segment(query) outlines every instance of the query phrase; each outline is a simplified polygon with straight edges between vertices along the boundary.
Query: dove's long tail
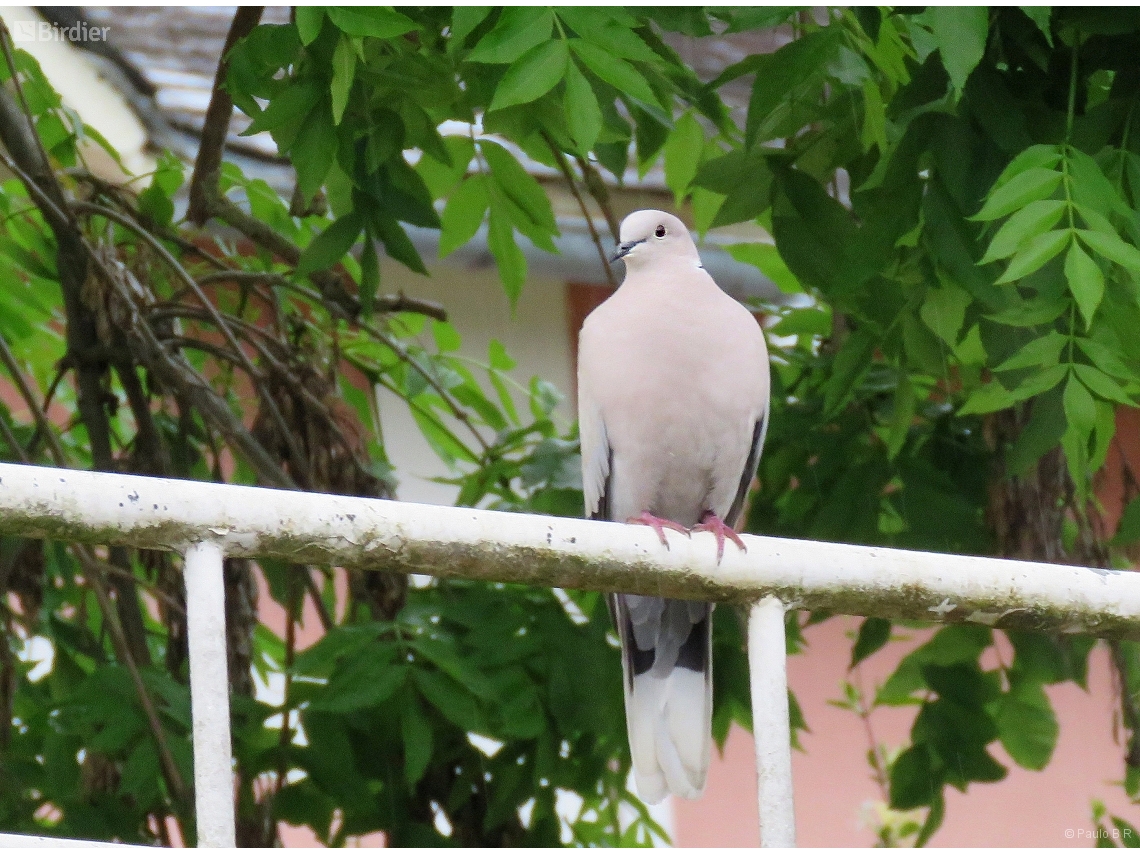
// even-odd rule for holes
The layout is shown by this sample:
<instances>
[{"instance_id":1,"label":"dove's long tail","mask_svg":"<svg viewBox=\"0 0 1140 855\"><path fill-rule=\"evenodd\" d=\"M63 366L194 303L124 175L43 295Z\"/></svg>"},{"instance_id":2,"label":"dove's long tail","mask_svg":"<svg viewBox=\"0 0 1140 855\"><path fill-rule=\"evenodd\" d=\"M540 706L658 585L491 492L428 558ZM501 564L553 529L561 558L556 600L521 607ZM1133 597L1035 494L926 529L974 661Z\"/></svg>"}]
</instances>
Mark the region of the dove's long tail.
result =
<instances>
[{"instance_id":1,"label":"dove's long tail","mask_svg":"<svg viewBox=\"0 0 1140 855\"><path fill-rule=\"evenodd\" d=\"M609 601L622 644L626 717L638 795L648 803L658 803L669 793L687 798L697 798L703 790L710 758L712 701L712 651L711 642L712 604L615 593Z\"/></svg>"}]
</instances>

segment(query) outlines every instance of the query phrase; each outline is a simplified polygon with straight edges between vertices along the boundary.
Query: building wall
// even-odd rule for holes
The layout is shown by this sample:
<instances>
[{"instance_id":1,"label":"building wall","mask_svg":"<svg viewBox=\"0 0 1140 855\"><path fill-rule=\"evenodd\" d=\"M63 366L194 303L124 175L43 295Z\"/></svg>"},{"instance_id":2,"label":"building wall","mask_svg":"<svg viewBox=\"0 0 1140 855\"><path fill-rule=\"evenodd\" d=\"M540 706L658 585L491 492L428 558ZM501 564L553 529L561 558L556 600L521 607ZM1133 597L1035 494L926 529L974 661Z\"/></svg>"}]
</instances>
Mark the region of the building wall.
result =
<instances>
[{"instance_id":1,"label":"building wall","mask_svg":"<svg viewBox=\"0 0 1140 855\"><path fill-rule=\"evenodd\" d=\"M1050 764L1039 773L1018 768L999 746L991 752L1010 772L1005 780L992 784L972 784L965 794L948 788L945 820L930 846L1085 847L1092 845L1091 800L1100 798L1112 812L1136 822L1136 811L1115 782L1122 778L1124 749L1117 740L1116 697L1105 648L1099 645L1091 655L1087 693L1072 683L1046 688L1060 724L1059 740ZM885 798L866 760L869 742L867 727L859 717L828 702L842 698L842 681L859 682L868 693L887 679L902 657L929 636L929 632L910 631L911 641L891 645L851 672L847 671L852 639L860 619L839 616L807 630L808 649L788 659L789 683L798 698L811 731L800 736L804 751L793 753L798 844L802 846L872 846L875 842L872 817ZM704 797L696 802L674 801L677 846L756 846L759 840L752 738L739 728L731 734L724 757L715 757ZM908 744L915 707L874 710L869 720L875 740L896 749ZM1006 643L1002 656L1008 662L1012 653Z\"/></svg>"},{"instance_id":2,"label":"building wall","mask_svg":"<svg viewBox=\"0 0 1140 855\"><path fill-rule=\"evenodd\" d=\"M493 266L460 270L439 264L431 265L432 277L424 278L386 260L382 269L381 293L401 291L406 295L433 300L446 306L450 321L463 338L460 353L485 365L491 339L498 339L518 364L513 376L524 388L534 374L554 384L567 397L554 413L557 422L568 427L576 417L571 398L574 367L567 333L568 325L565 295L562 282L530 276L513 312ZM381 388L378 398L385 444L400 479L398 495L401 500L437 504L453 504L458 489L435 483L429 478L448 475L446 466L438 459L420 433L406 405L396 396ZM526 413L526 396L519 392L515 403ZM424 341L431 347L429 332Z\"/></svg>"}]
</instances>

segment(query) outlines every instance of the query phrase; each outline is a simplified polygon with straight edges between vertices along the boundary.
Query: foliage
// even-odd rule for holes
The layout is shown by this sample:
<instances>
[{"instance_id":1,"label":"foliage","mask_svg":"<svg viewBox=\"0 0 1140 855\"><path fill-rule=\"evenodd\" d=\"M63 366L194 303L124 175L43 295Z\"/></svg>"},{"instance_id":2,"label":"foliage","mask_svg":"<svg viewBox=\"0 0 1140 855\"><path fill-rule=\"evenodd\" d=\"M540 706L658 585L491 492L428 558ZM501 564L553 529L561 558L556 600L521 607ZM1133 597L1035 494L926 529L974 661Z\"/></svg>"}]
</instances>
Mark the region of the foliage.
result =
<instances>
[{"instance_id":1,"label":"foliage","mask_svg":"<svg viewBox=\"0 0 1140 855\"><path fill-rule=\"evenodd\" d=\"M1106 461L1117 406L1133 406L1140 381L1140 353L1136 349L1138 263L1132 119L1140 88L1124 56L1140 21L1100 10L930 8L922 10L859 9L831 12L824 21L800 15L796 39L770 56L748 58L722 74L721 81L756 72L743 135L729 145L690 146L689 155L702 163L672 189L690 195L699 227L758 218L773 234L779 259L743 248L736 257L753 262L788 290L798 285L816 298L811 306L783 311L772 333L797 337L777 358L772 426L749 526L773 533L974 553L993 552L1106 566L1110 558L1102 517L1092 497L1093 477ZM1025 768L1043 768L1056 742L1057 725L1043 686L1066 678L1082 682L1090 640L1006 632L1017 654L1011 666L985 671L979 661L996 636L986 627L949 627L911 653L868 705L917 703L911 745L883 768L892 809L929 808L916 842L926 841L944 816L943 787L999 780L1006 772L985 750L995 739ZM1061 508L1041 543L1017 529L1018 518L995 498L995 477L1032 485L1059 449L1068 474L1036 501ZM888 642L889 627L868 620L856 640L852 666ZM1135 538L1135 521L1116 541Z\"/></svg>"},{"instance_id":2,"label":"foliage","mask_svg":"<svg viewBox=\"0 0 1140 855\"><path fill-rule=\"evenodd\" d=\"M86 173L83 146L106 144L61 104L31 57L15 51L0 96L0 134L25 176L2 184L0 331L26 409L0 409L6 459L390 497L398 481L376 430L376 384L403 399L467 505L563 515L580 512L575 436L556 422L557 391L538 377L521 386L501 344L474 362L439 309L384 294L378 250L417 273L427 271L408 228L438 231L441 257L484 234L509 299L516 300L528 276L523 245L554 252L558 228L547 189L523 167L526 160L555 170L614 225L608 185L662 164L666 185L700 230L755 221L775 239L728 247L786 291L810 297L773 314L773 416L747 527L770 534L1106 565L1140 534L1140 499L1130 505L1113 541L1092 490L1115 431L1115 411L1139 392L1140 152L1131 126L1140 87L1132 61L1140 20L1131 10L951 7L855 10L482 7L299 7L286 25L233 24L240 38L225 59L224 91L297 170L291 201L222 160L218 128L202 135L220 165L191 174L169 155L136 195ZM383 574L350 577L350 604L338 621L331 570L264 562L260 569L289 619L284 639L256 623L249 566L229 561L230 598L248 608L230 621L241 842L272 845L279 820L307 825L329 844L380 829L396 844L648 843L663 833L624 786L628 769L615 644L597 595L451 582L412 586ZM4 780L0 811L5 829L138 841L166 840L168 818L192 841L185 784L192 776L178 567L164 556L0 540L0 577L21 608L6 612L0 662ZM841 704L862 716L885 704L915 707L910 745L868 752L890 810L881 842L928 841L945 814L944 788L998 781L1006 772L989 751L998 742L1019 766L1043 769L1058 739L1046 686L1070 679L1083 685L1091 640L962 624L941 628L868 697L848 686ZM715 738L751 720L739 621L722 608L716 630ZM776 28L792 39L702 82L668 42ZM1137 650L1114 645L1126 727L1139 726ZM1034 541L996 497L1047 484L1030 510L1054 526ZM898 641L889 622L867 618L853 643L851 668ZM298 653L294 629L306 599L323 615L325 639ZM194 211L229 224L254 245L203 239ZM279 705L255 700L251 675L285 677ZM34 146L18 146L24 107L48 161L37 173ZM789 619L790 647L798 648L813 616ZM752 77L746 110L730 110L730 92ZM1130 744L1126 784L1134 796L1140 752ZM980 664L993 647L1015 653L995 669ZM176 215L188 185L192 216Z\"/></svg>"}]
</instances>

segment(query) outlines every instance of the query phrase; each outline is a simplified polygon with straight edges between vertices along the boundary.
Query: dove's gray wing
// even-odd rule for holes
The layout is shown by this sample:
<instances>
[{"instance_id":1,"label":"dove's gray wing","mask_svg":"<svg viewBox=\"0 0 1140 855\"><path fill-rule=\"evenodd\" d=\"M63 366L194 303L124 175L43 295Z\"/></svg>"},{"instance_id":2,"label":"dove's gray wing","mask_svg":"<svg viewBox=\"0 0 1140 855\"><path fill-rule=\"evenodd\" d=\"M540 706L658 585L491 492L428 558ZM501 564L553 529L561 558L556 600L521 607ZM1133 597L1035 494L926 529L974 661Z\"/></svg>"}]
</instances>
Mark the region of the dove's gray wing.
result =
<instances>
[{"instance_id":1,"label":"dove's gray wing","mask_svg":"<svg viewBox=\"0 0 1140 855\"><path fill-rule=\"evenodd\" d=\"M580 336L578 386L584 497L588 517L622 521L647 513L691 528L710 511L732 526L739 520L760 455L767 424L769 376L763 333L749 312L722 292L703 269L686 231L679 252L630 267L622 287L587 319ZM628 731L639 795L655 803L670 793L692 798L702 791L710 755L712 699L711 668L712 604L615 593L608 600L622 644ZM659 212L638 212L655 214L679 226L679 221Z\"/></svg>"}]
</instances>

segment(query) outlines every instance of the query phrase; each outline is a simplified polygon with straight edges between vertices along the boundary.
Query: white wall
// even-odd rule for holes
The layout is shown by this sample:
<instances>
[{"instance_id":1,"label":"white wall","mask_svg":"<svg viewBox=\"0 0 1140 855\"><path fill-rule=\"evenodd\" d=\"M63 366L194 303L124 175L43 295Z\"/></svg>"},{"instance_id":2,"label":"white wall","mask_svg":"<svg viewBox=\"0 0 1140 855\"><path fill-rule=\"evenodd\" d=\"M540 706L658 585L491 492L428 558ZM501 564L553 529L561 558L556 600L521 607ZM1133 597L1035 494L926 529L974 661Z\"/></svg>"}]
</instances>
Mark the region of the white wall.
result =
<instances>
[{"instance_id":1,"label":"white wall","mask_svg":"<svg viewBox=\"0 0 1140 855\"><path fill-rule=\"evenodd\" d=\"M442 304L463 340L460 353L485 363L490 340L498 339L517 363L512 377L525 388L534 374L554 384L563 394L569 396L573 371L564 283L558 281L530 276L512 314L494 266L460 269L439 263L430 265L431 277L421 277L387 260L382 267L381 295L401 291L408 296L430 299ZM401 500L452 505L458 492L454 486L432 483L429 478L450 474L421 435L406 405L396 396L381 388L378 397L385 445L400 480L398 496ZM553 414L560 425L570 426L575 417L568 397ZM526 412L526 397L520 394L515 401L521 412ZM428 332L424 344L435 349Z\"/></svg>"}]
</instances>

